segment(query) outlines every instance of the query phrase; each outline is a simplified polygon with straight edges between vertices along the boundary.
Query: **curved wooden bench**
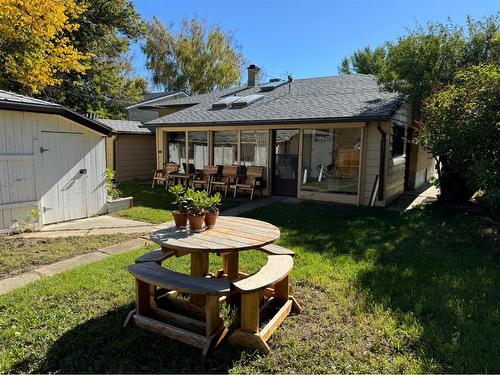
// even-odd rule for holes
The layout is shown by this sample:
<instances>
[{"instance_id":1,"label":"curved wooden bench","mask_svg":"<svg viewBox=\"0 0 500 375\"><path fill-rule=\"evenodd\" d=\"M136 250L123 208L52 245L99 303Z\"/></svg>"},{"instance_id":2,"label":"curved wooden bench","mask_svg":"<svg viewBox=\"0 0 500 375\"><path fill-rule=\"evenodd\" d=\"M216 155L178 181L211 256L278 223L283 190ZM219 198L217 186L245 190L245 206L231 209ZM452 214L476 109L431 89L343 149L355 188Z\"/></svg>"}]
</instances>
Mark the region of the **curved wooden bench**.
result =
<instances>
[{"instance_id":1,"label":"curved wooden bench","mask_svg":"<svg viewBox=\"0 0 500 375\"><path fill-rule=\"evenodd\" d=\"M291 255L269 255L267 263L256 273L245 278L232 283L233 289L241 293L241 305L240 328L235 331L229 338L230 343L260 350L269 354L270 350L267 341L273 333L290 313L292 309L296 312L300 312L300 307L292 296L289 295L289 275L292 270L293 264L293 259ZM278 312L274 316L261 331L260 328L260 321L262 313L273 304L277 304L279 308ZM273 293L265 303L261 306L261 301L263 292L267 287L274 285Z\"/></svg>"},{"instance_id":2,"label":"curved wooden bench","mask_svg":"<svg viewBox=\"0 0 500 375\"><path fill-rule=\"evenodd\" d=\"M166 259L167 259L175 254L175 252L173 251L163 251L160 249L158 249L151 252L144 254L136 259L135 262L137 264L142 263L153 262L159 264L160 264Z\"/></svg>"},{"instance_id":3,"label":"curved wooden bench","mask_svg":"<svg viewBox=\"0 0 500 375\"><path fill-rule=\"evenodd\" d=\"M284 247L277 245L273 244L269 244L260 248L259 249L259 250L267 254L272 255L289 255L293 257L297 254L293 251Z\"/></svg>"},{"instance_id":4,"label":"curved wooden bench","mask_svg":"<svg viewBox=\"0 0 500 375\"><path fill-rule=\"evenodd\" d=\"M131 312L125 323L132 318L137 325L145 329L162 334L169 337L194 346L203 349L203 355L207 354L213 343L217 346L227 333L219 314L219 296L230 294L230 282L226 280L211 278L195 277L169 270L154 262L147 262L130 265L127 269L136 279L136 309ZM180 292L201 295L205 296L204 321L169 310L162 309L156 306L155 299L151 297L150 291L153 286Z\"/></svg>"}]
</instances>

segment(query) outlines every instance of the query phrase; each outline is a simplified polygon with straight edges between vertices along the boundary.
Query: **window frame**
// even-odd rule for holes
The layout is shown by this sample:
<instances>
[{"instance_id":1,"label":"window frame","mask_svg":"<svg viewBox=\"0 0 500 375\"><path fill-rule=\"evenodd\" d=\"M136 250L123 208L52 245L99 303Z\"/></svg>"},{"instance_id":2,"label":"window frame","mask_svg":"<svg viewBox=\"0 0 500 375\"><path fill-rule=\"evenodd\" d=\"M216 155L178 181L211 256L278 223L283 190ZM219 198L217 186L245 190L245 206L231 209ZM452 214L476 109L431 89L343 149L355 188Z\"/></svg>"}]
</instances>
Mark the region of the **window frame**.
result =
<instances>
[{"instance_id":1,"label":"window frame","mask_svg":"<svg viewBox=\"0 0 500 375\"><path fill-rule=\"evenodd\" d=\"M393 159L398 157L405 156L406 148L406 137L407 131L406 133L407 126L393 122L391 128L391 154ZM401 140L402 144L395 147L397 141ZM398 136L398 132L402 131L402 135ZM397 128L397 132L395 131Z\"/></svg>"}]
</instances>

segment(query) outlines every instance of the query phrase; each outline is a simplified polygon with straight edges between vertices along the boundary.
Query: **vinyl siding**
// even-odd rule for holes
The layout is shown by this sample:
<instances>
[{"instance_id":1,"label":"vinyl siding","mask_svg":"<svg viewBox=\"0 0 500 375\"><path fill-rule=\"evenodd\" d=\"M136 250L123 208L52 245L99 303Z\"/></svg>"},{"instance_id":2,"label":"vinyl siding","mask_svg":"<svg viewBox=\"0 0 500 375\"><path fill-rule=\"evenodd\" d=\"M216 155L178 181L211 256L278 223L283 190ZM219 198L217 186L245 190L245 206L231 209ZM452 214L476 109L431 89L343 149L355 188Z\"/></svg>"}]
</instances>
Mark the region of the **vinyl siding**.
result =
<instances>
[{"instance_id":1,"label":"vinyl siding","mask_svg":"<svg viewBox=\"0 0 500 375\"><path fill-rule=\"evenodd\" d=\"M152 172L156 166L155 135L130 135L120 134L115 141L115 155L116 179L120 182L134 180L134 179L143 180L152 178Z\"/></svg>"}]
</instances>

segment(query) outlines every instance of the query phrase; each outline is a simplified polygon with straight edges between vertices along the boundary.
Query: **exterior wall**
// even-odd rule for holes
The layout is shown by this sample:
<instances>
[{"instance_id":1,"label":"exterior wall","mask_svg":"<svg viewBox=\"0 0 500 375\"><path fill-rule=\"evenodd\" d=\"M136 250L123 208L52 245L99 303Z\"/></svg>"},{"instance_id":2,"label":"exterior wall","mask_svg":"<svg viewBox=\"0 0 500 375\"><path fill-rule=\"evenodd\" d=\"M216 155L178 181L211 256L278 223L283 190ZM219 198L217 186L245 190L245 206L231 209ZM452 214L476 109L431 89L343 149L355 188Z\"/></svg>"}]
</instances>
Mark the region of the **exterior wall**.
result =
<instances>
[{"instance_id":1,"label":"exterior wall","mask_svg":"<svg viewBox=\"0 0 500 375\"><path fill-rule=\"evenodd\" d=\"M423 147L415 144L411 144L409 152L410 163L409 165L408 188L411 189L417 189L428 183L429 179L436 174L435 167L435 161L430 153L426 151Z\"/></svg>"},{"instance_id":2,"label":"exterior wall","mask_svg":"<svg viewBox=\"0 0 500 375\"><path fill-rule=\"evenodd\" d=\"M137 135L121 134L116 137L115 146L115 160L116 180L119 182L128 181L136 179L143 180L152 178L152 171L156 168L155 135Z\"/></svg>"},{"instance_id":3,"label":"exterior wall","mask_svg":"<svg viewBox=\"0 0 500 375\"><path fill-rule=\"evenodd\" d=\"M145 122L155 119L159 117L158 111L154 110L144 110L137 108L132 108L127 110L127 119L130 120L136 121Z\"/></svg>"},{"instance_id":4,"label":"exterior wall","mask_svg":"<svg viewBox=\"0 0 500 375\"><path fill-rule=\"evenodd\" d=\"M366 206L370 205L370 200L376 179L380 172L380 158L381 136L377 128L378 122L367 122L366 128L364 129L363 138L362 167L362 176L360 180L360 188L361 194L360 205ZM375 206L384 206L386 201L380 201L377 196L375 199ZM381 123L382 129L387 132L388 127L387 123Z\"/></svg>"},{"instance_id":5,"label":"exterior wall","mask_svg":"<svg viewBox=\"0 0 500 375\"><path fill-rule=\"evenodd\" d=\"M117 136L110 136L108 137L107 137L105 142L106 148L106 168L113 170L115 169L114 164L114 141L116 137Z\"/></svg>"},{"instance_id":6,"label":"exterior wall","mask_svg":"<svg viewBox=\"0 0 500 375\"><path fill-rule=\"evenodd\" d=\"M42 132L54 132L77 133L83 134L84 144L84 163L88 172L84 176L87 195L86 211L88 216L93 216L105 212L106 208L105 157L105 138L100 134L58 115L4 110L0 110L0 228L7 228L16 220L24 218L30 209L37 207L41 210L41 223L43 223L44 190L43 185L44 172L42 166L41 140Z\"/></svg>"}]
</instances>

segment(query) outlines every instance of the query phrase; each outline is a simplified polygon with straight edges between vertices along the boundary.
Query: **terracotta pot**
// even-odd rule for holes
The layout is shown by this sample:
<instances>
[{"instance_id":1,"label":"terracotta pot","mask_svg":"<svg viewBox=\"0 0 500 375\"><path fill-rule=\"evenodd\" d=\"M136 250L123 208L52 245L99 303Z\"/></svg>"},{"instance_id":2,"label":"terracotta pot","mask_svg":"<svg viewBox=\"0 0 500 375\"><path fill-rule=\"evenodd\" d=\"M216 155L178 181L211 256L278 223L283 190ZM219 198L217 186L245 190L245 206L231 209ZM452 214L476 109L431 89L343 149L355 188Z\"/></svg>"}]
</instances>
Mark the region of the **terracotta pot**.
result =
<instances>
[{"instance_id":1,"label":"terracotta pot","mask_svg":"<svg viewBox=\"0 0 500 375\"><path fill-rule=\"evenodd\" d=\"M205 217L205 223L208 229L214 228L219 214L219 210L216 211L207 213Z\"/></svg>"},{"instance_id":2,"label":"terracotta pot","mask_svg":"<svg viewBox=\"0 0 500 375\"><path fill-rule=\"evenodd\" d=\"M188 216L186 212L176 211L174 211L172 212L176 228L179 229L185 229L187 226Z\"/></svg>"},{"instance_id":3,"label":"terracotta pot","mask_svg":"<svg viewBox=\"0 0 500 375\"><path fill-rule=\"evenodd\" d=\"M204 226L205 214L201 215L188 215L188 218L191 230L194 232L201 232L205 230Z\"/></svg>"}]
</instances>

